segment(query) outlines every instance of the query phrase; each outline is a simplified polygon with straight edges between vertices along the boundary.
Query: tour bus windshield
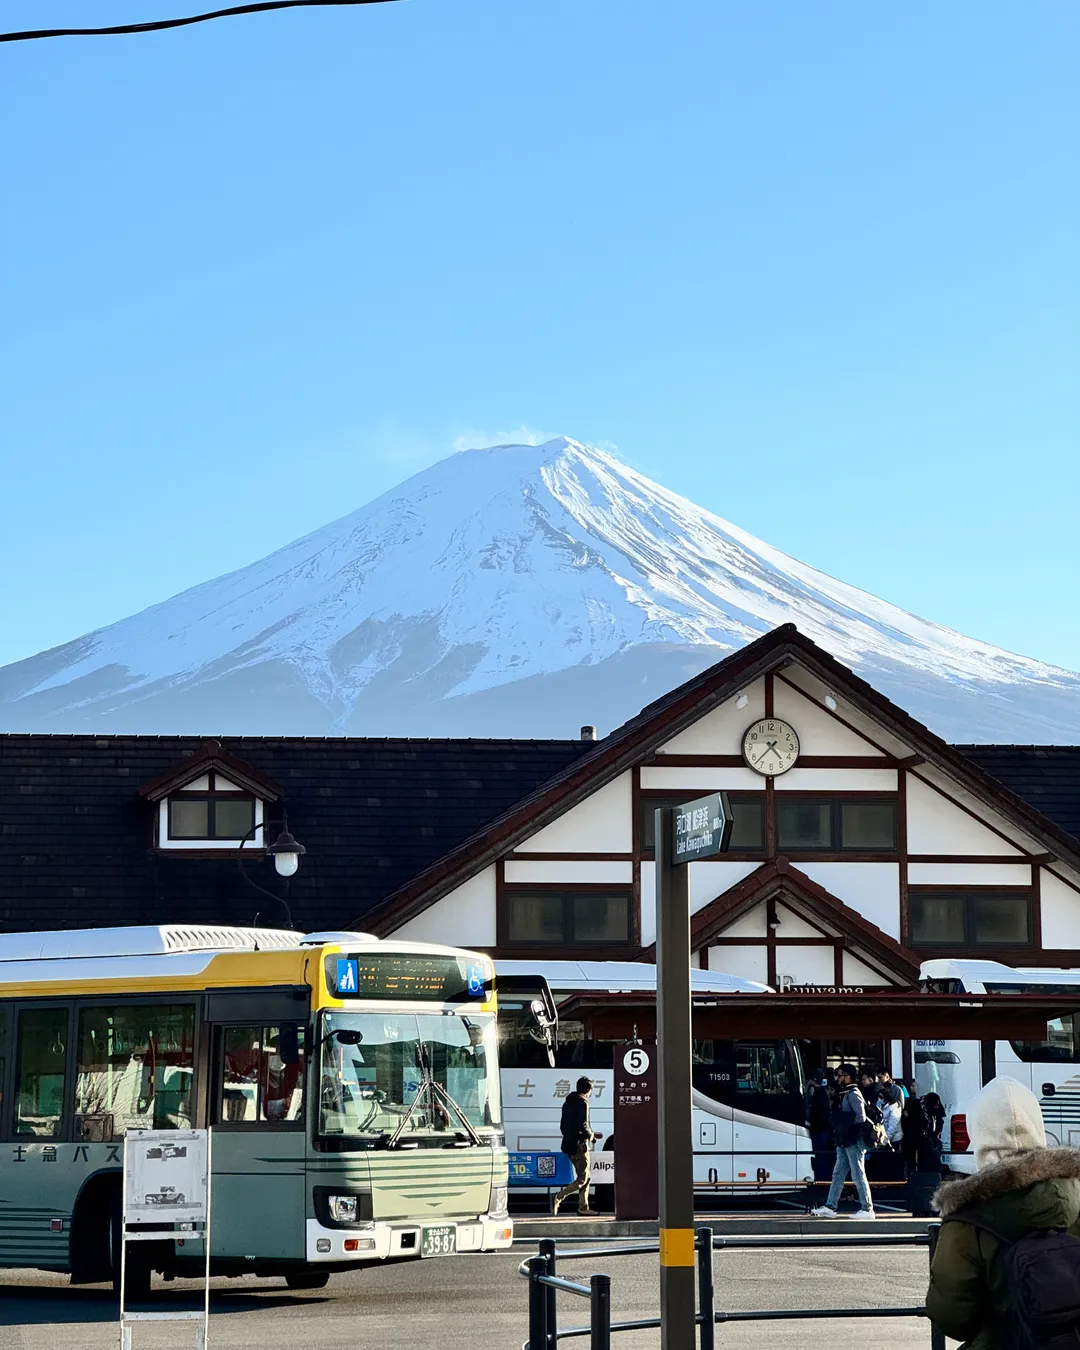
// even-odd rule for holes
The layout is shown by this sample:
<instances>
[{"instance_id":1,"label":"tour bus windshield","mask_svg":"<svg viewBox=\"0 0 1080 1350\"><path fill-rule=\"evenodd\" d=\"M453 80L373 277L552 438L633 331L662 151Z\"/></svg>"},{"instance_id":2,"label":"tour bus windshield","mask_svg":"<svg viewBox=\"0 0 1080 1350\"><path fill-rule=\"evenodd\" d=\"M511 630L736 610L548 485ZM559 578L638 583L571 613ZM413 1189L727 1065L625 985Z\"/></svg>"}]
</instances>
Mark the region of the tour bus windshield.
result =
<instances>
[{"instance_id":1,"label":"tour bus windshield","mask_svg":"<svg viewBox=\"0 0 1080 1350\"><path fill-rule=\"evenodd\" d=\"M319 1038L321 1043L319 1132L325 1138L358 1137L364 1144L395 1139L442 1144L456 1135L489 1135L501 1126L496 1024L494 1014L371 1012L335 1012L323 1014Z\"/></svg>"}]
</instances>

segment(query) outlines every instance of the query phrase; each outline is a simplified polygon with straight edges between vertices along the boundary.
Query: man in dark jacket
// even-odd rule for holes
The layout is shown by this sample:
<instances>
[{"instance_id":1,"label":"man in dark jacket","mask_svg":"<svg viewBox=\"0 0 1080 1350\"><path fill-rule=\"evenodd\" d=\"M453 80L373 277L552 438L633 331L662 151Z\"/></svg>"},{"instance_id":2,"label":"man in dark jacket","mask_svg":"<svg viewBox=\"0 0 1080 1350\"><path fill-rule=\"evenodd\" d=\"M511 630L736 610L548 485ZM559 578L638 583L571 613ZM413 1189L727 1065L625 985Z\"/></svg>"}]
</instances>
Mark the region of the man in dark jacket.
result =
<instances>
[{"instance_id":1,"label":"man in dark jacket","mask_svg":"<svg viewBox=\"0 0 1080 1350\"><path fill-rule=\"evenodd\" d=\"M844 1184L850 1174L855 1184L861 1208L853 1216L858 1219L874 1220L875 1214L864 1165L866 1149L864 1130L867 1118L865 1101L856 1083L856 1070L852 1064L842 1064L836 1071L837 1094L832 1115L837 1156L826 1204L811 1211L815 1217L838 1218L837 1206Z\"/></svg>"},{"instance_id":2,"label":"man in dark jacket","mask_svg":"<svg viewBox=\"0 0 1080 1350\"><path fill-rule=\"evenodd\" d=\"M833 1133L831 1120L832 1107L827 1085L828 1081L826 1073L823 1069L819 1069L810 1074L807 1110L807 1123L814 1153L823 1153L831 1151L833 1144Z\"/></svg>"},{"instance_id":3,"label":"man in dark jacket","mask_svg":"<svg viewBox=\"0 0 1080 1350\"><path fill-rule=\"evenodd\" d=\"M968 1105L967 1120L978 1169L973 1175L953 1177L942 1184L933 1200L944 1221L954 1215L980 1218L1011 1242L1039 1229L1060 1228L1080 1237L1080 1149L1047 1147L1043 1119L1037 1098L1019 1082L1006 1076L993 1079ZM926 1303L929 1318L948 1336L964 1341L963 1350L1012 1350L1014 1342L1010 1325L1011 1300L1001 1241L966 1222L943 1221L933 1261Z\"/></svg>"},{"instance_id":4,"label":"man in dark jacket","mask_svg":"<svg viewBox=\"0 0 1080 1350\"><path fill-rule=\"evenodd\" d=\"M598 1136L592 1131L588 1103L593 1086L592 1080L587 1077L577 1079L575 1091L567 1095L562 1108L560 1127L562 1136L561 1151L571 1158L576 1178L557 1192L552 1211L556 1215L563 1201L571 1195L578 1194L578 1213L584 1215L590 1214L588 1199L590 1179L590 1163L589 1146Z\"/></svg>"}]
</instances>

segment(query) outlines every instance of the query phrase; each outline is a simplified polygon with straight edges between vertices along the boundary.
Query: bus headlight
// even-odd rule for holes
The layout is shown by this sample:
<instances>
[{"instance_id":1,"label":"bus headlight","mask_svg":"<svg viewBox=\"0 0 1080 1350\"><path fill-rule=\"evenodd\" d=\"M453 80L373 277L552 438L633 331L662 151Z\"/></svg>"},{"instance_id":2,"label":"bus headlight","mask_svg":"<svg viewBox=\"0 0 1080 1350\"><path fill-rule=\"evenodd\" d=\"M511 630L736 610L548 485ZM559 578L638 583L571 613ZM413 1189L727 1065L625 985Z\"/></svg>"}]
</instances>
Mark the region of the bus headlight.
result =
<instances>
[{"instance_id":1,"label":"bus headlight","mask_svg":"<svg viewBox=\"0 0 1080 1350\"><path fill-rule=\"evenodd\" d=\"M489 1213L494 1216L499 1217L506 1215L508 1211L508 1185L496 1185L491 1187L489 1206Z\"/></svg>"},{"instance_id":2,"label":"bus headlight","mask_svg":"<svg viewBox=\"0 0 1080 1350\"><path fill-rule=\"evenodd\" d=\"M334 1195L329 1197L329 1211L332 1219L337 1223L354 1224L358 1222L359 1216L359 1195Z\"/></svg>"}]
</instances>

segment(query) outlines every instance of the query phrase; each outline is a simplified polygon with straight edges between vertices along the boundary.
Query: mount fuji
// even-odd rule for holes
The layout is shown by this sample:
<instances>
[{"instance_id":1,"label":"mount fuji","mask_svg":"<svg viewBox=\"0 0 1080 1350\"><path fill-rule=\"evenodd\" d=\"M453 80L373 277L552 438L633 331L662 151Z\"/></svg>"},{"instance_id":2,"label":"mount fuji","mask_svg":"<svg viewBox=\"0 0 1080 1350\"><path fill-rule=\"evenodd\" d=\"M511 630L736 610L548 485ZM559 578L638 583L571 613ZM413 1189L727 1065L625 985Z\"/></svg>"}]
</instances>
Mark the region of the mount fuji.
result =
<instances>
[{"instance_id":1,"label":"mount fuji","mask_svg":"<svg viewBox=\"0 0 1080 1350\"><path fill-rule=\"evenodd\" d=\"M914 715L951 741L1080 742L1080 675L1006 652L933 624L815 570L641 475L602 450L560 437L541 446L515 445L457 452L352 513L234 573L206 582L119 622L0 669L0 731L395 735L574 736L584 722L608 731L664 692L775 626L789 621Z\"/></svg>"}]
</instances>

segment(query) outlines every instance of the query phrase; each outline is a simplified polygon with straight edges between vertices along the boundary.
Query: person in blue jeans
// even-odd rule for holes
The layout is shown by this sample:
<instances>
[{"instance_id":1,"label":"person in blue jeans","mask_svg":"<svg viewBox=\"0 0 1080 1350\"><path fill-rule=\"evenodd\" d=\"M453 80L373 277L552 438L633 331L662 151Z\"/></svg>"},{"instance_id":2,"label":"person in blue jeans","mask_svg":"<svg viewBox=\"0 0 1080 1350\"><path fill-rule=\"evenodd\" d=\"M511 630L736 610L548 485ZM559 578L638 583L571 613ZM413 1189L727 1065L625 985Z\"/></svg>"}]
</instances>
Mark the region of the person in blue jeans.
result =
<instances>
[{"instance_id":1,"label":"person in blue jeans","mask_svg":"<svg viewBox=\"0 0 1080 1350\"><path fill-rule=\"evenodd\" d=\"M866 1117L865 1101L857 1085L857 1071L852 1064L842 1064L836 1071L837 1094L832 1114L836 1153L834 1169L826 1204L810 1211L815 1217L838 1218L837 1207L844 1183L850 1175L856 1186L860 1207L853 1217L872 1221L875 1216L864 1164L867 1149L864 1140Z\"/></svg>"}]
</instances>

